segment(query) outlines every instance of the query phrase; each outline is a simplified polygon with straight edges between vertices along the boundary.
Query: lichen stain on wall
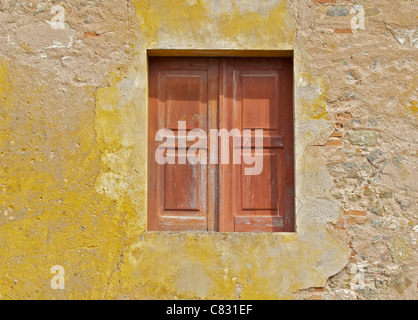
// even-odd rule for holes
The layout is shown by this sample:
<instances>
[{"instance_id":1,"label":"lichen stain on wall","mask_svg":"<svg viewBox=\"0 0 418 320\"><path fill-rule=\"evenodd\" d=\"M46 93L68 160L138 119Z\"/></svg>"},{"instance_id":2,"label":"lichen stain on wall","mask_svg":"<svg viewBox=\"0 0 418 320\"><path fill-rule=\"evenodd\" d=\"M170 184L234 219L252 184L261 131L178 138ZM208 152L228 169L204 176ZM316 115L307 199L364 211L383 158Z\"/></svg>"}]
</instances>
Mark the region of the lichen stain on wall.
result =
<instances>
[{"instance_id":1,"label":"lichen stain on wall","mask_svg":"<svg viewBox=\"0 0 418 320\"><path fill-rule=\"evenodd\" d=\"M327 98L326 93L326 87L323 79L318 77L314 77L310 74L301 74L299 84L303 89L303 94L300 98L299 102L301 106L300 111L297 115L297 119L302 121L317 120L323 119L328 121L332 119L330 117L326 109L326 102Z\"/></svg>"},{"instance_id":2,"label":"lichen stain on wall","mask_svg":"<svg viewBox=\"0 0 418 320\"><path fill-rule=\"evenodd\" d=\"M111 75L110 85L96 92L96 129L104 166L109 169L99 176L96 183L96 189L118 203L128 204L124 210L133 209L127 222L133 232L124 246L121 262L109 280L106 298L215 298L238 299L264 298L268 299L291 298L296 291L307 287L323 286L328 277L342 269L348 261L348 251L339 236L328 230L327 225L340 211L333 201L326 202L328 209L323 208L324 202L315 203L308 197L301 192L299 201L310 200L312 207L300 211L298 233L290 235L277 234L273 235L197 233L142 232L146 229L146 127L146 92L147 86L145 49L156 48L249 48L292 49L296 47L294 26L286 1L269 2L269 8L256 12L258 4L246 2L218 2L216 8L203 1L134 1L140 30L130 66L116 76ZM325 108L325 89L322 80L303 73L312 92L306 92L300 99L298 114L303 115L302 120L329 121ZM316 185L322 178L319 171L329 178L324 162L312 161L302 174L308 175L312 169L314 178L301 182ZM304 217L309 216L308 222L304 222ZM321 218L321 210L327 212Z\"/></svg>"},{"instance_id":3,"label":"lichen stain on wall","mask_svg":"<svg viewBox=\"0 0 418 320\"><path fill-rule=\"evenodd\" d=\"M344 255L344 248L335 246L336 237L322 233L321 245L315 248L305 236L303 240L296 235L279 236L265 235L197 234L146 233L140 242L126 248L122 265L120 266L114 290L108 292L115 298L130 297L144 299L154 298L169 299L175 298L234 299L275 299L292 298L292 293L307 286L323 286L325 279L322 272L338 272L341 267L333 258ZM323 252L328 252L331 256L326 265L321 260ZM241 286L239 294L235 291Z\"/></svg>"},{"instance_id":4,"label":"lichen stain on wall","mask_svg":"<svg viewBox=\"0 0 418 320\"><path fill-rule=\"evenodd\" d=\"M295 31L296 24L293 18L289 13L287 1L267 1L263 2L245 1L223 1L219 0L211 1L191 1L185 0L173 2L168 0L150 1L143 1L135 0L134 3L140 23L141 38L146 39L146 44L159 47L188 48L196 48L196 45L203 48L213 48L214 41L218 48L222 47L229 48L257 48L284 49L295 41Z\"/></svg>"},{"instance_id":5,"label":"lichen stain on wall","mask_svg":"<svg viewBox=\"0 0 418 320\"><path fill-rule=\"evenodd\" d=\"M10 89L10 85L8 77L8 64L6 59L0 59L0 100L2 105L6 105L7 101L7 94ZM8 134L6 128L8 127L9 119L9 115L3 109L0 115L0 120L2 130L0 138L0 152L3 153L7 148L9 144L8 138Z\"/></svg>"},{"instance_id":6,"label":"lichen stain on wall","mask_svg":"<svg viewBox=\"0 0 418 320\"><path fill-rule=\"evenodd\" d=\"M19 65L17 61L2 62L1 88L8 90L5 97L2 91L2 115L5 111L9 118L8 122L2 127L1 136L6 138L9 145L1 154L0 171L1 199L0 232L2 236L0 242L0 294L2 299L29 298L101 298L110 269L119 259L119 248L123 238L123 219L116 214L113 202L95 192L94 183L101 165L99 150L95 147L93 87L73 87L68 89L68 94L65 99L54 85L45 86L38 81L43 78L35 69ZM66 269L67 286L65 291L52 291L49 282L52 275L49 271L53 265L61 265Z\"/></svg>"}]
</instances>

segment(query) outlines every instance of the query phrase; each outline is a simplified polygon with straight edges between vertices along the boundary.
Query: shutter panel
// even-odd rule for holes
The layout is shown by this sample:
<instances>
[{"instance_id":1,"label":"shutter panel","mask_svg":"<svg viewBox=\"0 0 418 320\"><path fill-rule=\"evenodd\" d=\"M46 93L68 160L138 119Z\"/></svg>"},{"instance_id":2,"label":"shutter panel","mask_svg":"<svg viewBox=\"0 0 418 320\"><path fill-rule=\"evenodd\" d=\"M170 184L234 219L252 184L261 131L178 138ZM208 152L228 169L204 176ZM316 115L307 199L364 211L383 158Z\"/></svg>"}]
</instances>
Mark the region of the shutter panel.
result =
<instances>
[{"instance_id":1,"label":"shutter panel","mask_svg":"<svg viewBox=\"0 0 418 320\"><path fill-rule=\"evenodd\" d=\"M148 215L148 231L202 231L213 230L216 226L215 208L216 198L215 191L216 169L208 164L190 164L189 160L179 165L179 158L185 158L186 154L176 156L176 164L158 164L155 159L155 153L158 147L162 142L155 141L156 132L161 129L169 129L178 137L178 121L186 122L186 132L195 129L201 129L208 134L209 129L217 127L218 74L217 61L212 59L177 58L173 59L159 58L150 58L150 75L149 126ZM178 152L178 140L170 148ZM194 141L188 141L186 151L190 148ZM207 150L201 155L206 156Z\"/></svg>"},{"instance_id":2,"label":"shutter panel","mask_svg":"<svg viewBox=\"0 0 418 320\"><path fill-rule=\"evenodd\" d=\"M230 138L230 164L220 164L220 231L229 232L269 232L294 231L294 191L293 98L292 60L287 58L273 59L236 59L223 59L221 70L220 127L230 130L237 128L241 132L245 129L251 129L254 135L254 129L263 129L263 150L259 152L263 160L263 169L260 175L245 175L245 169L253 166L245 164L242 157L241 164L232 164L233 151L232 140ZM251 151L254 156L254 136Z\"/></svg>"}]
</instances>

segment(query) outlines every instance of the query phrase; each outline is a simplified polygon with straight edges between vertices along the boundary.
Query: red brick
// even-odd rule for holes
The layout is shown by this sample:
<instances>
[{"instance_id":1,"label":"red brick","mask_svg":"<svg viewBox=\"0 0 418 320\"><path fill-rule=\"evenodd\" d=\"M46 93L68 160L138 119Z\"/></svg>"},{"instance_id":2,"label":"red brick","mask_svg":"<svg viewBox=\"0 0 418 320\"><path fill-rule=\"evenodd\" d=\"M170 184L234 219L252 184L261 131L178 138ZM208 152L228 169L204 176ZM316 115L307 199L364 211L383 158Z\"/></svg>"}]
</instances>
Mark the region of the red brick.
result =
<instances>
[{"instance_id":1,"label":"red brick","mask_svg":"<svg viewBox=\"0 0 418 320\"><path fill-rule=\"evenodd\" d=\"M327 141L326 146L341 146L343 144L342 140L335 139L331 139Z\"/></svg>"},{"instance_id":2,"label":"red brick","mask_svg":"<svg viewBox=\"0 0 418 320\"><path fill-rule=\"evenodd\" d=\"M314 295L310 296L307 300L323 300L323 296L319 295Z\"/></svg>"},{"instance_id":3,"label":"red brick","mask_svg":"<svg viewBox=\"0 0 418 320\"><path fill-rule=\"evenodd\" d=\"M100 35L95 32L84 32L84 38L95 37L99 37Z\"/></svg>"},{"instance_id":4,"label":"red brick","mask_svg":"<svg viewBox=\"0 0 418 320\"><path fill-rule=\"evenodd\" d=\"M367 212L358 210L349 210L344 212L345 215L356 216L366 216L367 214Z\"/></svg>"},{"instance_id":5,"label":"red brick","mask_svg":"<svg viewBox=\"0 0 418 320\"><path fill-rule=\"evenodd\" d=\"M352 114L348 112L343 112L345 113L339 113L334 116L336 120L338 123L342 123L347 122L352 120L353 118Z\"/></svg>"},{"instance_id":6,"label":"red brick","mask_svg":"<svg viewBox=\"0 0 418 320\"><path fill-rule=\"evenodd\" d=\"M334 33L341 34L345 34L352 33L352 29L336 29L335 28Z\"/></svg>"},{"instance_id":7,"label":"red brick","mask_svg":"<svg viewBox=\"0 0 418 320\"><path fill-rule=\"evenodd\" d=\"M337 131L335 131L331 136L331 137L340 138L343 136L342 133L341 133Z\"/></svg>"},{"instance_id":8,"label":"red brick","mask_svg":"<svg viewBox=\"0 0 418 320\"><path fill-rule=\"evenodd\" d=\"M364 217L354 216L348 216L346 220L347 224L354 225L356 224L361 225L366 223L368 219Z\"/></svg>"}]
</instances>

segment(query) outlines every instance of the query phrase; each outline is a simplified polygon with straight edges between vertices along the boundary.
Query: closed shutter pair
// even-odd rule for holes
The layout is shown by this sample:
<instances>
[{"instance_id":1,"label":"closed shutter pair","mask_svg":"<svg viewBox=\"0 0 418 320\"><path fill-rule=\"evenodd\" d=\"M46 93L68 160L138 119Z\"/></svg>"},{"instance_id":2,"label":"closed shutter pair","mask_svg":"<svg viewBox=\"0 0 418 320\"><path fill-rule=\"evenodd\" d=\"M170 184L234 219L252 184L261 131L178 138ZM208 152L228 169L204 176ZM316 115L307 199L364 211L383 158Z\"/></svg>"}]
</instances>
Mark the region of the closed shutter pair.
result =
<instances>
[{"instance_id":1,"label":"closed shutter pair","mask_svg":"<svg viewBox=\"0 0 418 320\"><path fill-rule=\"evenodd\" d=\"M294 206L294 148L293 125L293 64L291 58L150 58L149 72L148 189L148 231L209 231L232 232L293 232L295 227ZM162 128L176 136L170 145L165 138L166 154L176 155L175 163L158 164L156 155L164 142L157 138ZM188 139L195 130L206 133L207 140L202 138L203 144L196 155L205 160L197 163L188 160L187 154L194 153L193 145L198 140ZM246 154L262 160L262 170L248 175L248 168L254 168L256 163L251 164L243 159ZM231 139L223 140L214 135L221 130L231 134ZM259 138L262 129L262 149L255 149L256 134ZM252 130L252 137L244 143L244 131ZM241 158L234 164L234 154ZM239 144L234 144L234 137L241 140ZM223 161L229 157L229 163Z\"/></svg>"}]
</instances>

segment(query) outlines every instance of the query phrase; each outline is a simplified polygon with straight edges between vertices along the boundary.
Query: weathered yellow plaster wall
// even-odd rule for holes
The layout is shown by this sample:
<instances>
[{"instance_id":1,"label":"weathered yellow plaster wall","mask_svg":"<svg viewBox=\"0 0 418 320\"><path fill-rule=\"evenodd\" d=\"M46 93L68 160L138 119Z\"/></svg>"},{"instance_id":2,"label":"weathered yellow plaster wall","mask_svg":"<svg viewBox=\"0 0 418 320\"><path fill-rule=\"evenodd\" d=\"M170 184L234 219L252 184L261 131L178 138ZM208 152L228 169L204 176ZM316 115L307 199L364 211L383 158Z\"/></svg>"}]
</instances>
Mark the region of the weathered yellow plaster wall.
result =
<instances>
[{"instance_id":1,"label":"weathered yellow plaster wall","mask_svg":"<svg viewBox=\"0 0 418 320\"><path fill-rule=\"evenodd\" d=\"M340 129L337 115L361 109L360 102L352 107L335 102L352 89L332 78L351 56L338 51L347 35L336 35L317 25L327 6L308 0L293 1L287 0L204 0L65 1L59 2L65 9L65 29L55 30L50 27L52 1L3 1L0 7L0 21L4 28L0 36L0 298L93 299L282 299L305 298L311 294L311 288L320 288L332 298L348 291L350 296L362 293L351 292L346 270L361 248L352 248L359 235L353 235L344 212L359 207L355 200L346 202L354 187L340 186L330 166L348 161L349 154L328 147L342 141L355 144L355 134L343 131L343 138L333 132ZM146 232L147 194L147 49L210 49L294 50L295 72L295 97L297 232L293 234L247 234ZM416 77L413 73L416 63L410 59L404 70L400 62L392 67L395 74L400 69L409 79L402 94L402 103L396 104L388 114L401 118L415 119L405 126L416 131ZM416 147L407 148L408 163L401 160L392 169L403 166L403 186L410 189L408 196L398 201L406 201L416 193L416 174L411 170L417 161ZM403 251L396 266L416 264L416 248L401 238L388 245ZM50 268L61 264L65 270L65 290L52 290ZM404 285L392 286L402 296L409 293L405 274L396 274ZM402 231L412 234L417 211L407 217ZM365 40L358 35L350 35L358 46ZM360 90L364 102L368 99L368 88ZM415 5L410 1L404 1L404 11ZM331 287L328 279L337 274L336 281ZM330 60L338 65L328 71ZM361 72L353 69L350 77L354 77ZM382 95L387 89L378 87ZM416 202L409 207L416 210ZM348 6L352 2L340 1Z\"/></svg>"}]
</instances>

